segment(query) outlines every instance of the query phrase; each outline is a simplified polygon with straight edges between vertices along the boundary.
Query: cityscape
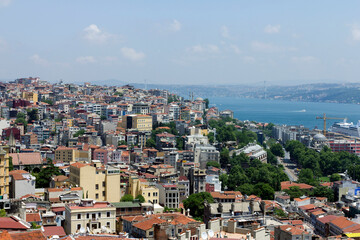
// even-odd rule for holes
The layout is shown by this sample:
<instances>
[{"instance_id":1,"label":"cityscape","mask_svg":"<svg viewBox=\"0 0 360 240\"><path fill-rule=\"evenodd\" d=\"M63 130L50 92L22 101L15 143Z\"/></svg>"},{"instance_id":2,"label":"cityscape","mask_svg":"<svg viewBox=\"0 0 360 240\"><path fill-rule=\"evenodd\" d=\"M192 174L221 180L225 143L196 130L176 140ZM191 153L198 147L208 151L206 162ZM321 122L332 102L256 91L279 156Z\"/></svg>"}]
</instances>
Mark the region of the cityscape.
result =
<instances>
[{"instance_id":1,"label":"cityscape","mask_svg":"<svg viewBox=\"0 0 360 240\"><path fill-rule=\"evenodd\" d=\"M340 3L332 0L307 3L302 1L162 1L97 1L0 0L0 240L222 240L360 240L360 112L359 51L360 33L359 2L352 0Z\"/></svg>"}]
</instances>

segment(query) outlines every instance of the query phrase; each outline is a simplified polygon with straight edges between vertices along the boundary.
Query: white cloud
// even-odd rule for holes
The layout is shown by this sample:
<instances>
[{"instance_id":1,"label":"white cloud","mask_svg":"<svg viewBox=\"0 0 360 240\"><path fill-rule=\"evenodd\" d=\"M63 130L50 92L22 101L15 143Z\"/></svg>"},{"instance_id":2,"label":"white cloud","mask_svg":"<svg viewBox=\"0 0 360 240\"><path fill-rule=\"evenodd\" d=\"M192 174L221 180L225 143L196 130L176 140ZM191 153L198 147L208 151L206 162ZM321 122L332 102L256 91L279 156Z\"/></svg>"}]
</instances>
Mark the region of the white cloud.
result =
<instances>
[{"instance_id":1,"label":"white cloud","mask_svg":"<svg viewBox=\"0 0 360 240\"><path fill-rule=\"evenodd\" d=\"M270 43L266 43L255 41L251 43L252 48L256 51L269 52L289 51L296 51L297 49L293 47L283 47L274 45Z\"/></svg>"},{"instance_id":2,"label":"white cloud","mask_svg":"<svg viewBox=\"0 0 360 240\"><path fill-rule=\"evenodd\" d=\"M218 53L220 51L218 47L218 46L211 44L207 44L205 45L196 45L191 47L187 49L189 52L198 53Z\"/></svg>"},{"instance_id":3,"label":"white cloud","mask_svg":"<svg viewBox=\"0 0 360 240\"><path fill-rule=\"evenodd\" d=\"M243 62L248 63L255 63L256 59L254 57L250 56L247 56L243 57Z\"/></svg>"},{"instance_id":4,"label":"white cloud","mask_svg":"<svg viewBox=\"0 0 360 240\"><path fill-rule=\"evenodd\" d=\"M237 45L232 45L234 44L230 45L230 49L234 51L233 52L237 54L241 54L241 51Z\"/></svg>"},{"instance_id":5,"label":"white cloud","mask_svg":"<svg viewBox=\"0 0 360 240\"><path fill-rule=\"evenodd\" d=\"M36 64L46 66L50 63L45 59L41 57L37 54L35 54L31 56L30 59L32 61Z\"/></svg>"},{"instance_id":6,"label":"white cloud","mask_svg":"<svg viewBox=\"0 0 360 240\"><path fill-rule=\"evenodd\" d=\"M9 5L11 5L9 4L13 1L11 0L0 0L0 7L5 7Z\"/></svg>"},{"instance_id":7,"label":"white cloud","mask_svg":"<svg viewBox=\"0 0 360 240\"><path fill-rule=\"evenodd\" d=\"M351 32L353 40L358 41L360 40L360 28L357 26L353 26L351 30Z\"/></svg>"},{"instance_id":8,"label":"white cloud","mask_svg":"<svg viewBox=\"0 0 360 240\"><path fill-rule=\"evenodd\" d=\"M92 24L87 27L83 29L85 39L91 42L98 43L103 43L105 42L112 37L114 35L101 31L97 25L93 24Z\"/></svg>"},{"instance_id":9,"label":"white cloud","mask_svg":"<svg viewBox=\"0 0 360 240\"><path fill-rule=\"evenodd\" d=\"M264 32L270 34L279 33L280 31L280 25L267 25L264 30Z\"/></svg>"},{"instance_id":10,"label":"white cloud","mask_svg":"<svg viewBox=\"0 0 360 240\"><path fill-rule=\"evenodd\" d=\"M225 25L221 27L221 33L222 37L226 38L230 38L229 30L227 26L225 26Z\"/></svg>"},{"instance_id":11,"label":"white cloud","mask_svg":"<svg viewBox=\"0 0 360 240\"><path fill-rule=\"evenodd\" d=\"M81 56L77 58L76 57L76 62L79 63L84 64L91 63L95 63L96 61L95 57L91 56Z\"/></svg>"},{"instance_id":12,"label":"white cloud","mask_svg":"<svg viewBox=\"0 0 360 240\"><path fill-rule=\"evenodd\" d=\"M174 19L172 23L170 25L170 30L174 32L177 32L181 30L182 26L182 25L178 20Z\"/></svg>"},{"instance_id":13,"label":"white cloud","mask_svg":"<svg viewBox=\"0 0 360 240\"><path fill-rule=\"evenodd\" d=\"M292 57L291 60L296 63L314 63L318 62L318 59L316 57L312 56L303 56L301 57Z\"/></svg>"},{"instance_id":14,"label":"white cloud","mask_svg":"<svg viewBox=\"0 0 360 240\"><path fill-rule=\"evenodd\" d=\"M136 51L135 49L126 47L122 47L124 48L121 48L121 52L123 56L124 57L132 61L139 61L145 58L146 55L142 52Z\"/></svg>"}]
</instances>

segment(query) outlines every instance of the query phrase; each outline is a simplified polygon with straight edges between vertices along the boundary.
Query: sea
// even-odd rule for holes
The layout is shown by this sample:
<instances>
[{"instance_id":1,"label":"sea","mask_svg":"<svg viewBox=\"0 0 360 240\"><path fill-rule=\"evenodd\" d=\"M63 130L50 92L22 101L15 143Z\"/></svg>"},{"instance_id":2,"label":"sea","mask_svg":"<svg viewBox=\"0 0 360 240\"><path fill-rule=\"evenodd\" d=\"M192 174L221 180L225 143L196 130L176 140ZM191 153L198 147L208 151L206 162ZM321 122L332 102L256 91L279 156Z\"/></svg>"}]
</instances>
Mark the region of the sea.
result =
<instances>
[{"instance_id":1,"label":"sea","mask_svg":"<svg viewBox=\"0 0 360 240\"><path fill-rule=\"evenodd\" d=\"M309 102L288 101L280 100L258 99L223 97L209 97L210 107L215 106L222 110L231 109L234 113L234 117L240 120L249 120L251 121L272 123L280 125L284 124L289 125L303 125L308 128L313 129L318 128L323 130L323 119L316 119L317 116L322 117L325 112L327 117L346 118L348 122L354 122L355 125L360 119L360 105L354 104L331 103ZM327 122L327 129L335 122L339 122L344 120L332 120L328 119Z\"/></svg>"}]
</instances>

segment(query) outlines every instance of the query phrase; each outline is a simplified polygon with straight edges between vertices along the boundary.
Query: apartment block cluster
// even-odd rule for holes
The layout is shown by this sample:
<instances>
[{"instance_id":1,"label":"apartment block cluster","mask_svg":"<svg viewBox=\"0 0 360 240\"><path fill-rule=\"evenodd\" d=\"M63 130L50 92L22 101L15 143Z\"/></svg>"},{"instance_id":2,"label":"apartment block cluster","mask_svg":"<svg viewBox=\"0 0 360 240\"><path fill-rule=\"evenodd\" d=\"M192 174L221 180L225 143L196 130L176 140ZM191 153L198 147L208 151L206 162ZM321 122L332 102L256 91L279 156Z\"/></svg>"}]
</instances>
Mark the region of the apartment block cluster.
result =
<instances>
[{"instance_id":1,"label":"apartment block cluster","mask_svg":"<svg viewBox=\"0 0 360 240\"><path fill-rule=\"evenodd\" d=\"M114 236L159 239L157 236L182 239L194 239L210 229L203 223L195 220L183 209L182 201L192 193L205 192L221 192L221 183L218 179L223 170L207 165L208 161L219 163L220 154L217 148L209 143L207 136L211 131L204 123L204 119L219 118L220 112L214 107L205 116L206 102L201 98L185 100L166 91L156 89L146 90L138 89L130 85L119 87L96 86L86 83L82 85L59 83L51 84L38 78L29 77L17 79L11 82L0 84L0 129L2 145L0 152L0 204L7 216L0 219L0 229L9 239L20 231L22 235L38 226L42 235L46 238L70 236L76 238L92 235L110 234ZM46 168L53 165L60 170L61 174L52 176L48 187L39 187L39 180L35 177ZM126 195L131 195L135 200L126 202L119 201ZM220 221L212 224L220 229ZM143 197L144 203L138 200L139 195ZM177 99L170 103L169 99Z\"/></svg>"},{"instance_id":2,"label":"apartment block cluster","mask_svg":"<svg viewBox=\"0 0 360 240\"><path fill-rule=\"evenodd\" d=\"M304 196L293 200L283 191L277 192L274 200L264 200L254 195L248 196L238 191L225 191L219 177L227 171L216 167L220 161L220 148L222 144L235 145L231 142L219 143L216 139L216 129L212 129L206 124L210 119L233 118L233 112L207 106L207 101L201 98L184 99L165 90L152 89L148 90L138 89L130 85L119 87L98 86L87 83L81 85L60 83L52 84L31 76L0 84L0 131L1 135L0 156L0 213L0 239L105 239L178 239L185 240L208 239L317 239L360 232L356 216L360 213L357 192L360 184L345 178L341 181L326 186L336 191L339 206L335 206L322 197L311 198ZM205 201L203 219L193 218L189 209L185 209L183 203L192 193L209 192L215 202ZM267 162L267 151L254 142L240 148L231 147L231 155L246 154L251 159ZM329 143L327 139L315 133L311 145L318 147ZM289 140L298 136L285 133L274 127L278 139ZM305 184L282 182L282 191L295 185L304 189L313 187ZM259 132L258 125L245 121L248 128ZM288 217L279 219L278 211L284 211ZM53 169L58 169L57 175L52 173ZM211 133L214 142L207 136Z\"/></svg>"}]
</instances>

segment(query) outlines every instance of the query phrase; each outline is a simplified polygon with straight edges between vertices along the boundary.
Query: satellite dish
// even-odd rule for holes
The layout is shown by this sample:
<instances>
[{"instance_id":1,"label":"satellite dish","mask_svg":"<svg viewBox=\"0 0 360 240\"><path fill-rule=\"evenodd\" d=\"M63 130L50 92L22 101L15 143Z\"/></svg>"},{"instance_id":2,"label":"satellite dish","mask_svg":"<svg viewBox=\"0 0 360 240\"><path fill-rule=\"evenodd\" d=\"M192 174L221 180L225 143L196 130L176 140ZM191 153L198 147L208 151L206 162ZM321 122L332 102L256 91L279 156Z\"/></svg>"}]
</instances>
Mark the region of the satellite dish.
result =
<instances>
[{"instance_id":1,"label":"satellite dish","mask_svg":"<svg viewBox=\"0 0 360 240\"><path fill-rule=\"evenodd\" d=\"M210 229L208 232L208 236L211 238L215 235L213 230Z\"/></svg>"},{"instance_id":2,"label":"satellite dish","mask_svg":"<svg viewBox=\"0 0 360 240\"><path fill-rule=\"evenodd\" d=\"M82 233L82 234L86 233L86 231L84 227L81 227L80 229L80 233Z\"/></svg>"},{"instance_id":3,"label":"satellite dish","mask_svg":"<svg viewBox=\"0 0 360 240\"><path fill-rule=\"evenodd\" d=\"M202 232L201 236L203 240L207 240L207 233L206 232Z\"/></svg>"}]
</instances>

